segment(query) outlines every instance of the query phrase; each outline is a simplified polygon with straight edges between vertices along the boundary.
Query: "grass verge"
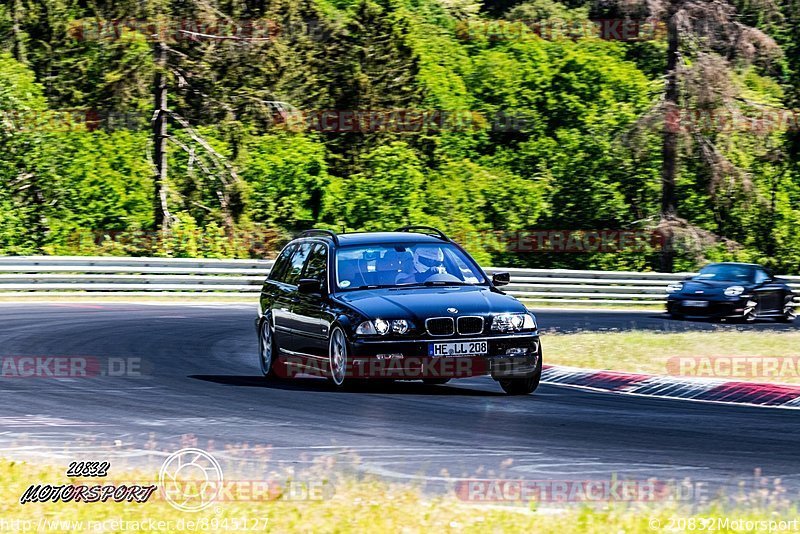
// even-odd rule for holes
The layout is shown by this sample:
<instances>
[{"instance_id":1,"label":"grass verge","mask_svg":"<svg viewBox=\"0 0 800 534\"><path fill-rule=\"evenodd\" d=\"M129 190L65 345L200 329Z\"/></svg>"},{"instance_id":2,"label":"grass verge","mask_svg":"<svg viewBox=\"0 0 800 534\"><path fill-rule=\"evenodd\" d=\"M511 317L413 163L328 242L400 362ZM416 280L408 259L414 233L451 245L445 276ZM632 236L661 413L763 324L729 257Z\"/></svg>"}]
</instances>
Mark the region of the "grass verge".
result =
<instances>
[{"instance_id":1,"label":"grass verge","mask_svg":"<svg viewBox=\"0 0 800 534\"><path fill-rule=\"evenodd\" d=\"M19 499L31 484L111 484L113 480L146 481L156 480L155 473L139 472L115 473L113 479L85 481L65 478L64 469L4 461L0 461L0 476L3 482L0 492L0 524L4 530L62 532L70 531L115 532L145 531L180 532L268 531L279 532L523 532L551 533L578 532L605 534L609 532L643 533L680 531L717 517L724 522L713 529L719 532L764 532L772 522L789 521L797 517L797 507L784 501L748 502L725 506L713 505L700 510L668 503L595 504L591 506L572 504L556 510L538 510L530 503L517 506L484 505L466 502L451 495L431 497L410 486L394 485L374 480L337 480L335 490L328 498L313 500L290 500L277 496L270 500L230 501L215 503L207 509L194 513L178 511L156 493L146 503L118 503L42 502L19 504Z\"/></svg>"},{"instance_id":2,"label":"grass verge","mask_svg":"<svg viewBox=\"0 0 800 534\"><path fill-rule=\"evenodd\" d=\"M561 334L547 334L542 341L546 364L664 375L695 376L733 380L763 382L800 383L800 332L727 331L669 333L634 331L630 332Z\"/></svg>"}]
</instances>

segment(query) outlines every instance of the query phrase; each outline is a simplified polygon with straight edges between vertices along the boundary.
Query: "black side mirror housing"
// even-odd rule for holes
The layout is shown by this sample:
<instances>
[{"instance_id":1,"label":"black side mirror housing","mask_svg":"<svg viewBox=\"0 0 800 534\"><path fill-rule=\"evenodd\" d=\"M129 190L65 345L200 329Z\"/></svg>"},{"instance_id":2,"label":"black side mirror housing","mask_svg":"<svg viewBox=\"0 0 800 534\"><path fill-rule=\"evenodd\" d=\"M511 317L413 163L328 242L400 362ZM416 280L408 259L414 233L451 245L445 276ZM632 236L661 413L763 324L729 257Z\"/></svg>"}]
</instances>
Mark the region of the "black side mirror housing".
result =
<instances>
[{"instance_id":1,"label":"black side mirror housing","mask_svg":"<svg viewBox=\"0 0 800 534\"><path fill-rule=\"evenodd\" d=\"M322 281L315 279L300 279L297 284L298 291L303 294L322 294Z\"/></svg>"},{"instance_id":2,"label":"black side mirror housing","mask_svg":"<svg viewBox=\"0 0 800 534\"><path fill-rule=\"evenodd\" d=\"M492 281L493 285L498 286L502 286L510 284L510 273L506 272L495 272L492 277Z\"/></svg>"}]
</instances>

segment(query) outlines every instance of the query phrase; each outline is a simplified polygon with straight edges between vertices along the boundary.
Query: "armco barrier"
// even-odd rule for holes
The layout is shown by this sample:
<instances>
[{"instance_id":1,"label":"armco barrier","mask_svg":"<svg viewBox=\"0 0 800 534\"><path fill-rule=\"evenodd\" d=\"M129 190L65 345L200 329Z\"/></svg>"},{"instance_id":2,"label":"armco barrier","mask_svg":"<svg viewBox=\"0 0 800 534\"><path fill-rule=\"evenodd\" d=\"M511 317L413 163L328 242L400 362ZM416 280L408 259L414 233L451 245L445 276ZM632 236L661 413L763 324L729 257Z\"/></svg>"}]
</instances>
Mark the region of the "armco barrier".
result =
<instances>
[{"instance_id":1,"label":"armco barrier","mask_svg":"<svg viewBox=\"0 0 800 534\"><path fill-rule=\"evenodd\" d=\"M229 260L114 257L13 256L0 257L0 297L89 294L94 295L142 296L182 295L229 297L254 297L273 264L273 260ZM661 304L666 298L665 288L669 283L682 280L691 273L656 273L547 269L524 269L489 267L486 272L509 271L513 282L503 289L526 303L649 304ZM800 291L800 276L786 276L794 290Z\"/></svg>"}]
</instances>

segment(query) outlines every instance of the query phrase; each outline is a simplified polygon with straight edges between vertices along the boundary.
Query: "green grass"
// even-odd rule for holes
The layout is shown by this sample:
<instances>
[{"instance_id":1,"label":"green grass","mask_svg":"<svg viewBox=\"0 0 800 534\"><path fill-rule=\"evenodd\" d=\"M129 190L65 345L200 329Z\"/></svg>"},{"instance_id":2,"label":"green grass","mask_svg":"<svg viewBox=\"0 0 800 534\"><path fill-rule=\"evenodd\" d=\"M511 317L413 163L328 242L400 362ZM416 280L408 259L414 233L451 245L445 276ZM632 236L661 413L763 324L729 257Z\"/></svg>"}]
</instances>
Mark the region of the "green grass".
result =
<instances>
[{"instance_id":1,"label":"green grass","mask_svg":"<svg viewBox=\"0 0 800 534\"><path fill-rule=\"evenodd\" d=\"M587 301L578 303L572 302L568 302L562 303L554 301L550 302L531 302L520 299L529 309L535 313L540 309L550 309L555 308L559 309L592 310L636 311L646 311L658 313L665 311L664 303L660 302L654 303L643 302L634 304L624 304L594 303Z\"/></svg>"},{"instance_id":2,"label":"green grass","mask_svg":"<svg viewBox=\"0 0 800 534\"><path fill-rule=\"evenodd\" d=\"M597 504L590 506L578 504L563 505L558 509L539 509L534 502L512 506L476 504L460 500L452 494L432 497L411 486L389 484L375 480L336 479L334 492L331 498L306 501L288 501L278 497L273 500L222 502L197 513L179 512L157 496L146 503L29 503L21 506L18 499L31 484L61 484L69 482L61 468L0 461L0 520L9 525L16 521L32 521L35 528L41 518L53 521L83 521L84 531L89 521L106 522L106 532L123 532L109 521L206 521L219 527L206 532L233 531L234 522L242 518L259 521L257 531L342 533L381 532L513 532L560 533L571 532L605 534L610 533L642 533L666 532L669 525L676 520L697 521L712 517L751 521L790 520L798 516L796 505L773 498L741 501L724 508L718 504L694 510L673 503ZM156 480L155 473L130 471L116 474L105 483ZM740 529L722 528L719 532L761 532L764 528ZM80 525L60 529L57 524L50 532L81 531ZM179 531L175 522L169 531Z\"/></svg>"},{"instance_id":3,"label":"green grass","mask_svg":"<svg viewBox=\"0 0 800 534\"><path fill-rule=\"evenodd\" d=\"M545 362L549 364L666 375L675 373L675 363L668 365L671 358L681 358L714 357L795 358L800 358L800 332L731 331L669 333L634 331L630 332L559 334L547 334L542 339ZM791 367L784 367L773 374L763 373L759 376L745 376L734 371L729 379L765 382L800 383L800 379ZM719 378L729 378L724 376L715 376Z\"/></svg>"}]
</instances>

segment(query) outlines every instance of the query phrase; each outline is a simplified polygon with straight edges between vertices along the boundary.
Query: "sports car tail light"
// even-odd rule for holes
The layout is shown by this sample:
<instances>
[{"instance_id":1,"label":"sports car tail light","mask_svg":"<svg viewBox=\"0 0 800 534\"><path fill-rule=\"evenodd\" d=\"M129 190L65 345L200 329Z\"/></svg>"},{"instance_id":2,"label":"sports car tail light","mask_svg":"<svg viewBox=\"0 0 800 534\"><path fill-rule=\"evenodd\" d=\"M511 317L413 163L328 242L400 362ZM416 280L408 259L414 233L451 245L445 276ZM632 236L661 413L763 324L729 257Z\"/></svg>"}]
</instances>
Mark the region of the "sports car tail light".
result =
<instances>
[{"instance_id":1,"label":"sports car tail light","mask_svg":"<svg viewBox=\"0 0 800 534\"><path fill-rule=\"evenodd\" d=\"M462 335L479 334L483 332L483 318L478 316L464 316L457 319L457 332Z\"/></svg>"},{"instance_id":2,"label":"sports car tail light","mask_svg":"<svg viewBox=\"0 0 800 534\"><path fill-rule=\"evenodd\" d=\"M431 336L446 336L454 334L454 322L452 317L441 317L439 318L431 318L426 320L426 329Z\"/></svg>"}]
</instances>

